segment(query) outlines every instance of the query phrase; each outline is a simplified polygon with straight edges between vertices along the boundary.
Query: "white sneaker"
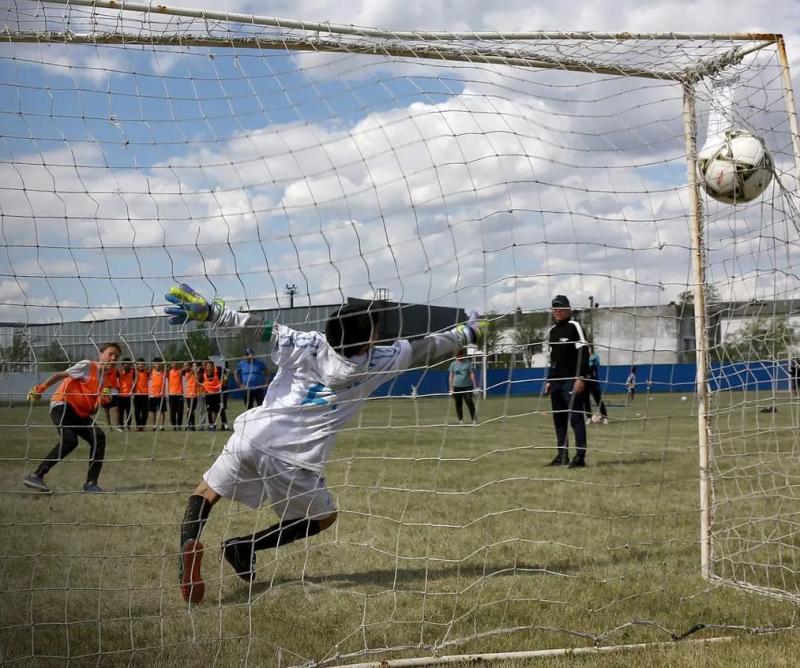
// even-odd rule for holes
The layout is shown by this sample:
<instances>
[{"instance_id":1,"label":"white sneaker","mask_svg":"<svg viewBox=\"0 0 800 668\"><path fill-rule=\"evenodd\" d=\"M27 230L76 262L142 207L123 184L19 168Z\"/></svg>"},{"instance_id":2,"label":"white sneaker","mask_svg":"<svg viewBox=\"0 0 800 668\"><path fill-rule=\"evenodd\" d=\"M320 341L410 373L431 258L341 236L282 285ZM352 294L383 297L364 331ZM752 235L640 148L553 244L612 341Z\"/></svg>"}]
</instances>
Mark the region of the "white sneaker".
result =
<instances>
[{"instance_id":1,"label":"white sneaker","mask_svg":"<svg viewBox=\"0 0 800 668\"><path fill-rule=\"evenodd\" d=\"M472 420L472 426L477 426L478 423L477 420Z\"/></svg>"},{"instance_id":2,"label":"white sneaker","mask_svg":"<svg viewBox=\"0 0 800 668\"><path fill-rule=\"evenodd\" d=\"M603 423L601 424L607 425L608 423L608 419L607 417L603 417L601 422Z\"/></svg>"}]
</instances>

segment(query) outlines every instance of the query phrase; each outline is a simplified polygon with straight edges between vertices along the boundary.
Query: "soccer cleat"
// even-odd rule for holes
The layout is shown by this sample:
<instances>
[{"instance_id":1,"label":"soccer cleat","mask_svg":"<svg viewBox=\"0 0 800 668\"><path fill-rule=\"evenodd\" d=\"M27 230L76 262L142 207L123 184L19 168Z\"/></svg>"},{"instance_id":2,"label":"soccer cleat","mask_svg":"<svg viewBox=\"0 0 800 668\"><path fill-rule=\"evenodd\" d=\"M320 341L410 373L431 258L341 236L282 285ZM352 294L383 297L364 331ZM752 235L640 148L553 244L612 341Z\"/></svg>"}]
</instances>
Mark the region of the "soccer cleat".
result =
<instances>
[{"instance_id":1,"label":"soccer cleat","mask_svg":"<svg viewBox=\"0 0 800 668\"><path fill-rule=\"evenodd\" d=\"M559 453L556 457L547 464L547 466L556 466L569 465L570 461L567 455Z\"/></svg>"},{"instance_id":2,"label":"soccer cleat","mask_svg":"<svg viewBox=\"0 0 800 668\"><path fill-rule=\"evenodd\" d=\"M251 542L242 542L235 539L231 539L223 543L223 556L242 580L249 583L253 582L255 578L256 560L256 555Z\"/></svg>"},{"instance_id":3,"label":"soccer cleat","mask_svg":"<svg viewBox=\"0 0 800 668\"><path fill-rule=\"evenodd\" d=\"M45 493L50 493L51 491L42 478L35 473L33 473L26 476L23 480L23 485L29 488Z\"/></svg>"},{"instance_id":4,"label":"soccer cleat","mask_svg":"<svg viewBox=\"0 0 800 668\"><path fill-rule=\"evenodd\" d=\"M180 566L180 573L181 593L185 602L195 604L200 603L204 597L205 585L200 574L200 570L203 553L203 546L199 541L192 539L188 539L184 544L182 548Z\"/></svg>"},{"instance_id":5,"label":"soccer cleat","mask_svg":"<svg viewBox=\"0 0 800 668\"><path fill-rule=\"evenodd\" d=\"M102 493L105 491L99 487L96 483L92 482L86 482L83 486L83 491L89 493Z\"/></svg>"},{"instance_id":6,"label":"soccer cleat","mask_svg":"<svg viewBox=\"0 0 800 668\"><path fill-rule=\"evenodd\" d=\"M607 417L603 417L601 422L603 425L607 425L609 422Z\"/></svg>"},{"instance_id":7,"label":"soccer cleat","mask_svg":"<svg viewBox=\"0 0 800 668\"><path fill-rule=\"evenodd\" d=\"M569 468L581 468L586 466L585 461L583 457L575 457L568 465Z\"/></svg>"}]
</instances>

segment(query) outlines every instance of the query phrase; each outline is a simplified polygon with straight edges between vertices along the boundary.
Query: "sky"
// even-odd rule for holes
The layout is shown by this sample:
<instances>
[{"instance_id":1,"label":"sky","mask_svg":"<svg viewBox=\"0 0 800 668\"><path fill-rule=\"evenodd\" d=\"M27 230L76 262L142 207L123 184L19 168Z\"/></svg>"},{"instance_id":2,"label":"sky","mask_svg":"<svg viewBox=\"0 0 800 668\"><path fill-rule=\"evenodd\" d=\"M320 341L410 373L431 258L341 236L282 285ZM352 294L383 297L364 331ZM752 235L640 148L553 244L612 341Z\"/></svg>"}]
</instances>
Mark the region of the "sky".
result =
<instances>
[{"instance_id":1,"label":"sky","mask_svg":"<svg viewBox=\"0 0 800 668\"><path fill-rule=\"evenodd\" d=\"M0 53L0 322L54 322L160 313L166 288L182 280L241 309L288 306L287 285L296 285L295 305L335 303L388 290L391 299L499 312L546 308L553 293L569 294L575 303L613 306L666 304L692 285L690 219L680 87L669 81L427 60L251 50L3 44ZM538 2L315 2L270 2L269 16L400 30L494 31L783 32L795 88L800 84L800 2L574 2L559 7ZM773 156L778 176L754 204L731 207L705 198L709 279L724 299L797 298L798 247L796 205L790 194L794 164L774 48L746 58L736 73L731 122L760 134ZM615 45L610 57L664 71L680 65L682 55L658 50L648 41L634 55ZM595 44L537 44L536 54L598 60ZM697 84L699 144L703 143L714 92L707 80ZM5 24L26 21L38 4L17 2L1 18ZM265 13L263 3L216 1L208 9ZM64 8L47 5L37 15L51 17L50 30L62 20ZM140 29L141 15L130 13L126 28Z\"/></svg>"}]
</instances>

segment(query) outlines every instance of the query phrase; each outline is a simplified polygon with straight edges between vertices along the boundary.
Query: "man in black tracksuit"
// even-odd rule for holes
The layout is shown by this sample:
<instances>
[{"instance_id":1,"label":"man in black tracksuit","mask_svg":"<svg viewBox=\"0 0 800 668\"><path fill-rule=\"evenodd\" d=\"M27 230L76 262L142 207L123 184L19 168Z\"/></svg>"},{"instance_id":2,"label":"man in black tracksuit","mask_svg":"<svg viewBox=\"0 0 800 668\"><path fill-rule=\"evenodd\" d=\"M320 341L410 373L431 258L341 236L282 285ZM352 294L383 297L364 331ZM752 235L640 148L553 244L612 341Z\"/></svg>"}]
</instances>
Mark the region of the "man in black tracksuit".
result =
<instances>
[{"instance_id":1,"label":"man in black tracksuit","mask_svg":"<svg viewBox=\"0 0 800 668\"><path fill-rule=\"evenodd\" d=\"M584 418L582 393L586 390L584 380L588 375L588 344L580 323L570 318L572 313L568 297L558 294L552 301L553 315L555 323L549 331L550 365L544 392L550 396L557 441L557 453L550 466L568 465L572 468L585 466L586 432ZM576 453L571 462L568 456L568 427L571 423L575 438Z\"/></svg>"}]
</instances>

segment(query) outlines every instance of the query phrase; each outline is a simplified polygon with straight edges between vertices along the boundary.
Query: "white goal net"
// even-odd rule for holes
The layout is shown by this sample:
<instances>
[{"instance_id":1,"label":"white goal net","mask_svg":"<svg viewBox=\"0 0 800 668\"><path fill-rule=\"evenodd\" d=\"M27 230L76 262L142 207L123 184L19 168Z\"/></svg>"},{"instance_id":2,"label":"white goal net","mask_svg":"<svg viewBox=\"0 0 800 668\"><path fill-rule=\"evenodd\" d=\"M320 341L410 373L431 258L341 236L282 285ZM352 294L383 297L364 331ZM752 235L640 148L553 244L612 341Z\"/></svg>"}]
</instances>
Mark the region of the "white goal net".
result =
<instances>
[{"instance_id":1,"label":"white goal net","mask_svg":"<svg viewBox=\"0 0 800 668\"><path fill-rule=\"evenodd\" d=\"M13 665L49 661L301 666L604 647L796 628L800 583L800 238L797 196L800 146L791 80L780 35L754 35L400 32L123 3L27 3L18 0L0 12L4 30L0 53L0 331L3 512L0 522L0 661ZM216 549L225 539L275 525L275 512L220 500L203 531L205 600L187 607L178 582L179 534L186 500L228 440L235 418L248 407L242 368L253 357L266 365L264 384L277 372L269 345L251 332L200 325L170 326L163 314L166 291L183 282L210 298L303 332L324 331L328 316L344 302L364 303L380 313L381 342L448 331L476 310L489 324L485 342L466 350L476 391L451 397L453 355L411 369L377 390L338 435L323 476L338 510L338 522L318 535L257 553L255 581L243 583ZM97 355L108 341L144 370L206 362L225 374L222 412L196 405L134 415L135 387L113 391L116 405L93 418L106 436L99 495L83 491L90 450L85 443L47 472L48 493L23 485L59 440L48 406L56 386L27 402L27 392L52 374ZM586 467L546 466L556 454L555 405L545 394L551 299L564 294L599 360L597 399L573 408L586 435ZM698 153L731 128L764 142L767 182L753 198L744 184L729 203L710 197L713 161L697 164ZM743 154L730 149L737 180L749 178ZM581 430L569 426L570 459Z\"/></svg>"}]
</instances>

